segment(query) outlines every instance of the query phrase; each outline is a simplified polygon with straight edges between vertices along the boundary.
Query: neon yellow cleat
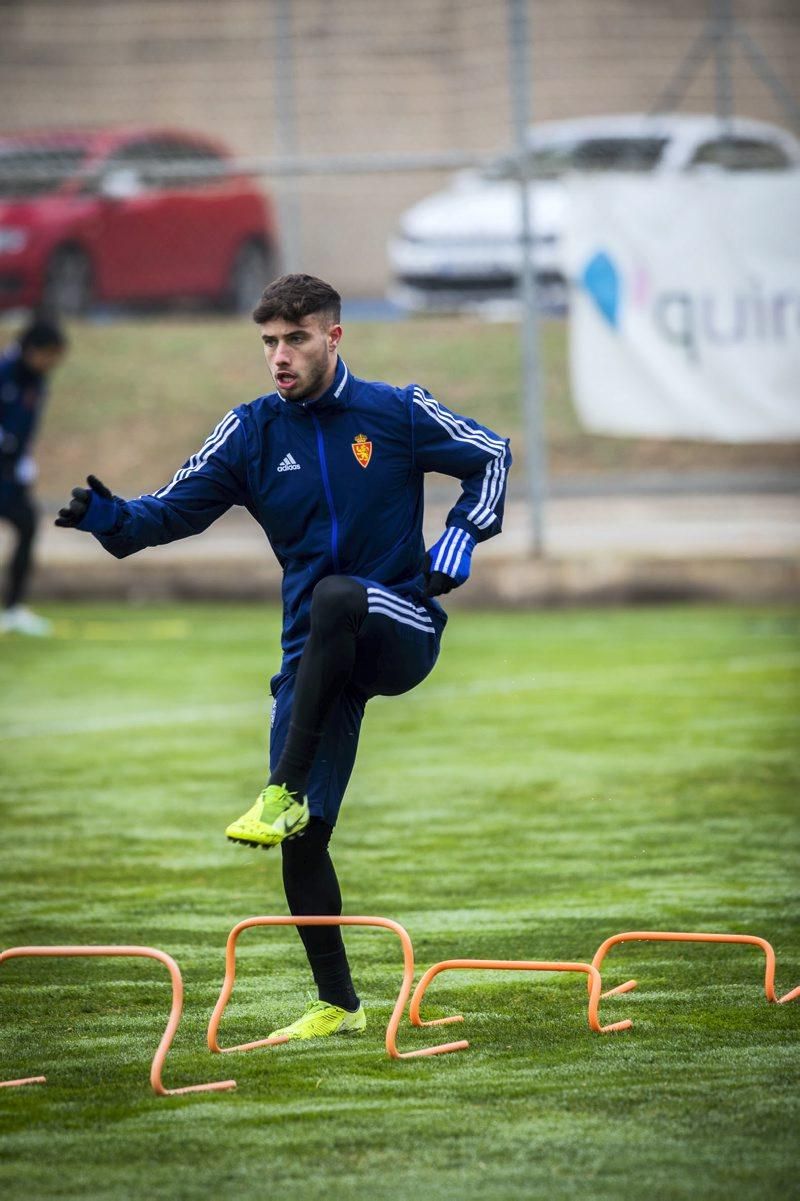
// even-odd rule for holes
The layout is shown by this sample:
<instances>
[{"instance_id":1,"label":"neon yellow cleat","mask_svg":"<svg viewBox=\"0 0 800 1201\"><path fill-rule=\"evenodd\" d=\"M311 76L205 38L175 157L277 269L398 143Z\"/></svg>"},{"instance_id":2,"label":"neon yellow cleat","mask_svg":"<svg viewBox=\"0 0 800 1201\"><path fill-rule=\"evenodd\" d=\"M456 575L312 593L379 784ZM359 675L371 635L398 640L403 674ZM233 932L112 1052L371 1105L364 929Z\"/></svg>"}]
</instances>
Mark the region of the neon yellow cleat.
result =
<instances>
[{"instance_id":1,"label":"neon yellow cleat","mask_svg":"<svg viewBox=\"0 0 800 1201\"><path fill-rule=\"evenodd\" d=\"M309 1039L330 1036L334 1034L352 1034L364 1032L366 1025L366 1014L361 1004L354 1013L323 1001L315 1001L303 1015L292 1024L272 1032L269 1037L287 1037L291 1039Z\"/></svg>"},{"instance_id":2,"label":"neon yellow cleat","mask_svg":"<svg viewBox=\"0 0 800 1201\"><path fill-rule=\"evenodd\" d=\"M296 800L296 794L289 792L284 785L271 785L263 790L255 804L244 815L227 827L225 834L231 840L255 847L262 846L266 848L276 846L286 839L301 834L308 824L310 816L306 797L302 802Z\"/></svg>"}]
</instances>

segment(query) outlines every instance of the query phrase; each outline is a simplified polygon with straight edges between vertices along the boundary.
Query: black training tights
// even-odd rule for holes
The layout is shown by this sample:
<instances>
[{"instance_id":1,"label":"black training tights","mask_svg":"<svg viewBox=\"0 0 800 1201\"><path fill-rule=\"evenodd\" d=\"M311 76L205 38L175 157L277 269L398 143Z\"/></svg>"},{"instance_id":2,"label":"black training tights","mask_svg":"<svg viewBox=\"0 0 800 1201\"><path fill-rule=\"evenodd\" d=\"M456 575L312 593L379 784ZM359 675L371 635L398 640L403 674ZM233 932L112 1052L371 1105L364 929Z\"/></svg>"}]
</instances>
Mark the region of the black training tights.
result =
<instances>
[{"instance_id":1,"label":"black training tights","mask_svg":"<svg viewBox=\"0 0 800 1201\"><path fill-rule=\"evenodd\" d=\"M289 731L278 762L270 777L270 783L285 784L289 791L304 795L307 788L308 778L322 735L325 720L332 706L351 678L355 665L358 633L368 613L367 593L363 585L346 576L330 576L320 581L314 589L310 613L310 634L303 651L297 673Z\"/></svg>"},{"instance_id":2,"label":"black training tights","mask_svg":"<svg viewBox=\"0 0 800 1201\"><path fill-rule=\"evenodd\" d=\"M304 835L282 843L283 882L291 915L341 915L342 901L337 876L327 848L333 828L320 818L312 817ZM354 989L340 928L323 926L298 927L312 971L320 999L352 1011L358 1007L359 1001Z\"/></svg>"},{"instance_id":3,"label":"black training tights","mask_svg":"<svg viewBox=\"0 0 800 1201\"><path fill-rule=\"evenodd\" d=\"M368 610L366 590L356 580L334 575L321 580L314 589L310 615L311 629L298 669L288 736L269 782L283 784L301 796L306 793L308 778L322 735L326 715L351 678L355 665L357 636ZM338 880L327 848L333 828L320 818L312 817L304 835L282 843L284 888L292 915L341 915L342 904ZM339 927L298 927L321 1000L355 1011L359 1002L353 986L341 932Z\"/></svg>"},{"instance_id":4,"label":"black training tights","mask_svg":"<svg viewBox=\"0 0 800 1201\"><path fill-rule=\"evenodd\" d=\"M0 519L6 520L15 527L17 542L8 566L2 601L5 608L14 607L21 602L25 594L30 573L32 549L37 527L37 513L27 488L14 487L8 499L0 497Z\"/></svg>"}]
</instances>

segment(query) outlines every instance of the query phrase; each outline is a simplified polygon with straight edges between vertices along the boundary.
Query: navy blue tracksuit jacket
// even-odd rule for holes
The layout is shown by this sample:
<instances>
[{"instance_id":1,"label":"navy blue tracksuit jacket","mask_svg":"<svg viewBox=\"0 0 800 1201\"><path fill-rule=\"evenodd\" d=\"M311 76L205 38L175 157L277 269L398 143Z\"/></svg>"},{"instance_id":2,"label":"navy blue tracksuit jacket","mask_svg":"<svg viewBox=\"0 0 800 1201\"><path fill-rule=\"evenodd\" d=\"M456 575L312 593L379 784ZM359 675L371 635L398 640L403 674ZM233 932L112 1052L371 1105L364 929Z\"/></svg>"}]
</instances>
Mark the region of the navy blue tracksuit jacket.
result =
<instances>
[{"instance_id":1,"label":"navy blue tracksuit jacket","mask_svg":"<svg viewBox=\"0 0 800 1201\"><path fill-rule=\"evenodd\" d=\"M47 391L47 378L31 370L25 363L19 345L13 344L0 355L0 484L23 486L27 481L25 469L33 439L44 407Z\"/></svg>"},{"instance_id":2,"label":"navy blue tracksuit jacket","mask_svg":"<svg viewBox=\"0 0 800 1201\"><path fill-rule=\"evenodd\" d=\"M315 584L330 574L352 575L383 585L425 607L441 628L447 618L436 601L422 599L425 548L422 533L424 473L434 471L460 478L463 490L446 523L468 531L480 542L500 532L510 457L507 441L470 419L453 414L415 384L402 388L354 378L340 358L332 386L321 398L308 402L286 402L276 392L233 408L168 484L153 494L123 502L122 524L113 534L96 537L116 557L201 532L233 505L244 506L262 526L283 570L283 671L294 671L308 634L311 596Z\"/></svg>"}]
</instances>

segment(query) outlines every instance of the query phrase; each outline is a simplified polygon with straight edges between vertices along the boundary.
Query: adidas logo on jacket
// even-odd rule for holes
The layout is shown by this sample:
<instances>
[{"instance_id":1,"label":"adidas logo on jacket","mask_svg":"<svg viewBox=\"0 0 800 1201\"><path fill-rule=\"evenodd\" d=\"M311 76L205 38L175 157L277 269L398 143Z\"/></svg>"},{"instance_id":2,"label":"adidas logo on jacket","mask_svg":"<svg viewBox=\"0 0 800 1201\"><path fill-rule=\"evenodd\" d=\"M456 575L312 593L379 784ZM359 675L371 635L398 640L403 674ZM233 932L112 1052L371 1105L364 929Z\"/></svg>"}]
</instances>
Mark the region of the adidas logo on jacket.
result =
<instances>
[{"instance_id":1,"label":"adidas logo on jacket","mask_svg":"<svg viewBox=\"0 0 800 1201\"><path fill-rule=\"evenodd\" d=\"M289 452L277 467L278 472L294 471L301 470L300 466L291 454Z\"/></svg>"}]
</instances>

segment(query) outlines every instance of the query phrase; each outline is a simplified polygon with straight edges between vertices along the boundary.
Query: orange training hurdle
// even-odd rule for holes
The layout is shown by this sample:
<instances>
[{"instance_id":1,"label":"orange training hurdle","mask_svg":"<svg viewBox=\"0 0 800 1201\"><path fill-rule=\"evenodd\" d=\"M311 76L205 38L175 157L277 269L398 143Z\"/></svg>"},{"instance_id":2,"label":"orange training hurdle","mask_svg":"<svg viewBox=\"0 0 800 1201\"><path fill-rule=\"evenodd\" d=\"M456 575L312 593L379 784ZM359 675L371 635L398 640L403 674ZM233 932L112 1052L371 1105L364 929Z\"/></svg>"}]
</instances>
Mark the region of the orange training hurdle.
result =
<instances>
[{"instance_id":1,"label":"orange training hurdle","mask_svg":"<svg viewBox=\"0 0 800 1201\"><path fill-rule=\"evenodd\" d=\"M150 1073L150 1083L155 1093L161 1096L174 1096L199 1092L223 1091L236 1088L236 1081L230 1080L192 1085L174 1089L165 1088L162 1081L162 1068L180 1021L183 1005L183 984L180 971L174 959L163 951L152 947L119 945L68 945L64 946L22 946L0 952L0 963L11 958L33 957L118 956L151 958L163 963L169 970L172 983L172 1003L168 1023L152 1062ZM0 1087L9 1087L46 1082L46 1076L33 1076L16 1080L0 1081Z\"/></svg>"},{"instance_id":2,"label":"orange training hurdle","mask_svg":"<svg viewBox=\"0 0 800 1201\"><path fill-rule=\"evenodd\" d=\"M596 966L579 962L547 961L518 961L471 959L452 959L435 964L424 973L415 990L411 1000L409 1014L411 1023L416 1026L432 1026L463 1021L463 1014L424 1021L420 1016L420 1007L423 995L434 978L442 971L454 969L505 970L560 972L580 972L586 974L590 995L588 1010L588 1020L591 1030L600 1033L609 1033L629 1028L633 1023L628 1019L602 1027L597 1016L602 987L600 974ZM446 1049L454 1049L454 1044L449 1044ZM469 1046L468 1042L462 1042L461 1047Z\"/></svg>"},{"instance_id":3,"label":"orange training hurdle","mask_svg":"<svg viewBox=\"0 0 800 1201\"><path fill-rule=\"evenodd\" d=\"M363 926L384 928L393 931L399 938L403 953L403 975L400 991L386 1030L385 1042L387 1054L394 1059L407 1059L433 1055L463 1049L469 1043L460 1041L404 1052L398 1050L396 1040L399 1024L411 991L414 972L414 957L411 939L402 925L388 918L365 916L263 916L249 918L239 922L231 931L227 939L225 975L221 992L210 1021L207 1033L208 1046L212 1052L221 1053L250 1050L258 1047L279 1045L290 1040L286 1037L261 1039L230 1047L220 1047L217 1036L220 1022L234 987L236 964L236 945L239 935L246 929L256 926Z\"/></svg>"},{"instance_id":4,"label":"orange training hurdle","mask_svg":"<svg viewBox=\"0 0 800 1201\"><path fill-rule=\"evenodd\" d=\"M752 935L697 932L636 931L619 933L609 937L600 946L593 957L592 964L598 970L609 949L616 944L631 941L656 941L701 942L747 944L758 946L764 951L766 960L764 984L764 991L768 1001L779 1004L786 1003L800 996L800 986L791 990L781 997L776 996L774 983L776 964L774 949L771 944L765 939ZM637 987L637 981L633 979L601 993L603 998L628 992Z\"/></svg>"},{"instance_id":5,"label":"orange training hurdle","mask_svg":"<svg viewBox=\"0 0 800 1201\"><path fill-rule=\"evenodd\" d=\"M413 992L414 954L410 937L402 925L392 919L366 916L262 916L245 919L232 928L227 940L224 983L207 1029L207 1044L212 1053L225 1053L275 1045L290 1041L285 1037L260 1039L231 1047L220 1047L218 1040L219 1026L235 984L237 938L245 929L256 926L362 926L388 929L399 937L403 954L403 972L400 990L387 1026L385 1040L387 1054L394 1059L411 1059L465 1049L470 1043L464 1040L402 1052L396 1043L399 1024L410 996L409 1017L413 1026L428 1027L463 1021L462 1014L424 1021L420 1016L421 1001L432 980L443 971L454 969L559 972L578 972L586 975L589 997L587 1020L592 1031L605 1034L630 1028L633 1023L628 1019L602 1026L599 1017L600 999L629 991L638 985L633 979L603 992L600 967L608 951L619 942L640 941L708 942L748 944L762 948L766 959L764 989L768 1001L782 1005L800 996L800 985L778 998L775 991L776 956L770 942L754 935L656 931L633 931L616 934L603 941L590 964L578 962L470 959L450 959L435 964L425 972ZM66 945L62 946L20 946L0 952L0 964L9 959L27 957L119 956L152 958L166 965L172 981L172 1003L168 1022L151 1064L150 1083L155 1093L166 1097L191 1093L224 1091L237 1087L234 1079L166 1089L161 1081L164 1063L180 1022L183 1006L183 982L177 963L166 952L147 946ZM45 1082L45 1076L33 1076L0 1082L0 1087L13 1087Z\"/></svg>"}]
</instances>

